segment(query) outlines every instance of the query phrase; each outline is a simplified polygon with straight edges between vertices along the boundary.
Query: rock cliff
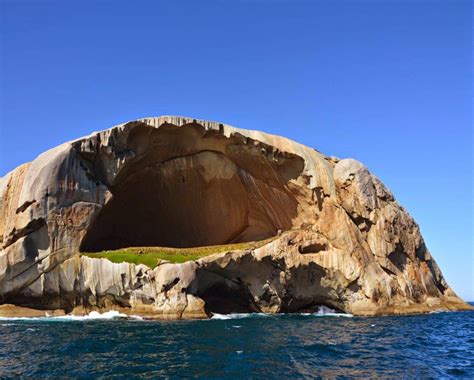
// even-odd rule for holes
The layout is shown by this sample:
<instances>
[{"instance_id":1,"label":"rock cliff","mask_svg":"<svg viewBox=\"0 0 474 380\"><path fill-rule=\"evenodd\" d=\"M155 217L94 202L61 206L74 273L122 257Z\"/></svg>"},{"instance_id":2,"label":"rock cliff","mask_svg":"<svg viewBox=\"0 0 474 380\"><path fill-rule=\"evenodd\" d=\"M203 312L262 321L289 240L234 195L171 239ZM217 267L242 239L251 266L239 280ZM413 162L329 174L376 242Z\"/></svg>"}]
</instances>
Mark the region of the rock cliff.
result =
<instances>
[{"instance_id":1,"label":"rock cliff","mask_svg":"<svg viewBox=\"0 0 474 380\"><path fill-rule=\"evenodd\" d=\"M460 310L469 308L449 287L425 245L417 224L395 200L390 191L357 160L328 157L313 149L281 137L232 127L224 124L171 116L136 120L61 145L42 154L32 162L22 165L0 179L0 303L39 309L81 313L91 310L119 309L126 312L164 318L202 318L217 312L297 312L323 305L356 315L399 314L443 309ZM261 240L275 237L261 248L226 252L179 264L165 262L154 268L81 256L80 251L95 251L133 246L191 247Z\"/></svg>"}]
</instances>

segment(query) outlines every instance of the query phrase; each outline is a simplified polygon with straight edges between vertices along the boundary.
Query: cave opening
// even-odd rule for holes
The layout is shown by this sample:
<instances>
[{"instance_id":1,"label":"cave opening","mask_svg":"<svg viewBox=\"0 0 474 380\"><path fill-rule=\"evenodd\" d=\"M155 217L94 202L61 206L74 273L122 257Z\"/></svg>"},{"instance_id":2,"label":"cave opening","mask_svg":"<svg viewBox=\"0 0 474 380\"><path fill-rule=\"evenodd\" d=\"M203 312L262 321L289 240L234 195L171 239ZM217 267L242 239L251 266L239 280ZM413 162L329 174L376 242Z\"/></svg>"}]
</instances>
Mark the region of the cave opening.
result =
<instances>
[{"instance_id":1,"label":"cave opening","mask_svg":"<svg viewBox=\"0 0 474 380\"><path fill-rule=\"evenodd\" d=\"M250 295L244 287L233 286L229 286L224 282L218 282L204 291L200 296L205 302L205 311L207 315L220 314L245 313L258 312L260 311L255 305Z\"/></svg>"},{"instance_id":2,"label":"cave opening","mask_svg":"<svg viewBox=\"0 0 474 380\"><path fill-rule=\"evenodd\" d=\"M157 246L184 248L254 241L265 239L291 227L298 212L298 199L288 185L290 179L298 176L302 170L302 160L298 156L277 160L270 160L252 145L217 136L207 134L195 126L158 130L140 129L130 136L127 149L134 151L137 157L118 175L115 183L109 187L112 196L106 203L89 227L80 247L81 251L92 252L130 247Z\"/></svg>"}]
</instances>

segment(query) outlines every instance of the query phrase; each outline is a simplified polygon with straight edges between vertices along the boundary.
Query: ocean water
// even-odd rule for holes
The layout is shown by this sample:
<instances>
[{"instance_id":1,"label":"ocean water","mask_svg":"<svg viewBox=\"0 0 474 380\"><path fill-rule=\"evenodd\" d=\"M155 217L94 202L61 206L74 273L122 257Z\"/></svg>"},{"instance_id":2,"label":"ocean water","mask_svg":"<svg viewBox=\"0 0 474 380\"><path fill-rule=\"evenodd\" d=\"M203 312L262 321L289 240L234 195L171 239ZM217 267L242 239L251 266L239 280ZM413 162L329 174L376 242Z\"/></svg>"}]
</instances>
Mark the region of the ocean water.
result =
<instances>
[{"instance_id":1,"label":"ocean water","mask_svg":"<svg viewBox=\"0 0 474 380\"><path fill-rule=\"evenodd\" d=\"M184 378L194 377L213 378L446 378L474 379L474 312L445 312L422 315L386 317L353 317L349 315L337 315L327 311L317 314L267 315L217 315L212 320L192 321L148 321L137 318L124 319L116 311L104 314L92 313L87 317L15 319L0 318L0 377L49 377Z\"/></svg>"}]
</instances>

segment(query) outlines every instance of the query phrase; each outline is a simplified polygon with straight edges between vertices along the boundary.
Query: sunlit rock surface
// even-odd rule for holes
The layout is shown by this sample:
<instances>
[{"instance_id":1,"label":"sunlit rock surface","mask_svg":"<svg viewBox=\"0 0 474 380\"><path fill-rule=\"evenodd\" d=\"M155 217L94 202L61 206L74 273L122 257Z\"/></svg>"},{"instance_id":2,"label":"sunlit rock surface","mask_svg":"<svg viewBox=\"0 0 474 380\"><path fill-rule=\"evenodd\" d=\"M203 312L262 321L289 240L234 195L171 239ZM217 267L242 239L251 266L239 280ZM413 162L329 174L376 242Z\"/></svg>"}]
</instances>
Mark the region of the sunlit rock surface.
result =
<instances>
[{"instance_id":1,"label":"sunlit rock surface","mask_svg":"<svg viewBox=\"0 0 474 380\"><path fill-rule=\"evenodd\" d=\"M56 147L0 178L0 302L31 308L83 313L93 309L119 309L129 313L161 318L204 318L213 313L242 312L297 312L323 305L357 315L412 313L443 309L460 310L469 308L449 287L425 245L417 224L395 200L390 191L357 160L328 157L315 150L282 137L236 128L223 124L171 116L166 116L129 122ZM258 249L221 253L181 264L165 263L153 268L80 256L79 251L95 251L133 246L191 247L260 240L275 236L271 242Z\"/></svg>"}]
</instances>

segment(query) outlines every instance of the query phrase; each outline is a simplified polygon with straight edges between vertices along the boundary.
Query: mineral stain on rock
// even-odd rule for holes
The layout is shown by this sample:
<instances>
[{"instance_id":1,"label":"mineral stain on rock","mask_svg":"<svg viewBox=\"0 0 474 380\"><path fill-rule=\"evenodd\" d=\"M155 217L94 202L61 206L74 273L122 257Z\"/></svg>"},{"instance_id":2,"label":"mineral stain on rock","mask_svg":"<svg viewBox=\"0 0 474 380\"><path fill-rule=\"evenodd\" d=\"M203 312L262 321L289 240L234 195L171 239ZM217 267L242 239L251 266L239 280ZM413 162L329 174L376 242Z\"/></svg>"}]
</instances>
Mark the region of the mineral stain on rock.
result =
<instances>
[{"instance_id":1,"label":"mineral stain on rock","mask_svg":"<svg viewBox=\"0 0 474 380\"><path fill-rule=\"evenodd\" d=\"M444 309L462 310L471 308L451 290L425 245L417 224L395 200L390 191L357 160L328 157L313 149L281 137L183 117L163 116L132 121L59 146L44 153L32 162L19 167L0 179L0 302L29 308L70 313L115 309L156 318L205 318L215 313L248 312L297 312L323 305L354 315L402 314ZM185 248L261 241L266 242L249 248L224 251L182 263L164 262L153 268L126 262L118 263L82 255L80 251L95 252L130 247L160 246Z\"/></svg>"}]
</instances>

